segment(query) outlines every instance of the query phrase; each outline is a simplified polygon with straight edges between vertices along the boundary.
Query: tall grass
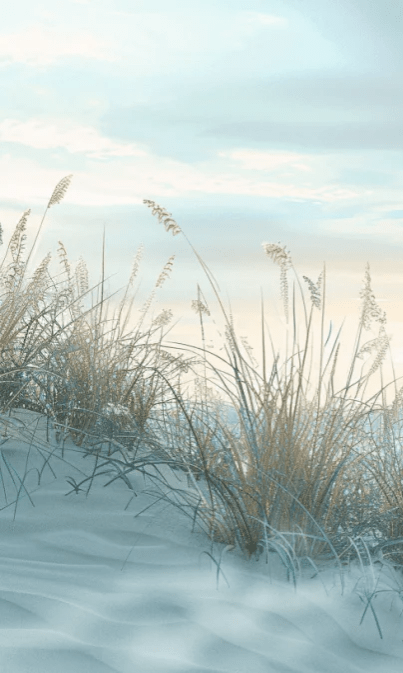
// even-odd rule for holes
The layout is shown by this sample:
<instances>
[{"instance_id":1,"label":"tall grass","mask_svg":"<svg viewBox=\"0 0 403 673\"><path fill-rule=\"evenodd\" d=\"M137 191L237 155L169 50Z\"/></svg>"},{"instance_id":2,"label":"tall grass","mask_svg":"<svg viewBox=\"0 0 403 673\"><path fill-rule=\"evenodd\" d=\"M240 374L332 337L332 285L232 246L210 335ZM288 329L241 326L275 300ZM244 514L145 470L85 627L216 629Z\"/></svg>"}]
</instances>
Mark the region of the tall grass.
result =
<instances>
[{"instance_id":1,"label":"tall grass","mask_svg":"<svg viewBox=\"0 0 403 673\"><path fill-rule=\"evenodd\" d=\"M334 558L344 587L342 564L367 559L398 570L403 564L403 525L402 470L396 431L403 393L395 384L395 403L387 407L381 369L389 344L385 330L386 314L378 308L371 286L370 267L366 268L358 328L345 387L335 392L334 379L340 347L340 327L326 362L324 351L331 338L331 330L325 340L326 265L315 283L305 275L309 306L289 252L279 244L262 243L265 254L280 267L280 286L286 320L286 358L281 366L269 331L272 358L267 354L263 299L261 303L262 374L258 372L246 343L239 344L233 325L221 301L213 275L170 214L152 201L144 201L169 233L185 236L209 281L226 321L226 358L209 353L205 346L204 320L211 313L200 287L191 305L199 317L203 347L166 341L163 329L172 319L172 311L163 311L143 333L142 326L157 289L163 286L175 258L171 255L142 311L142 318L134 331L125 332L133 301L126 306L143 251L138 250L123 300L110 320L108 298L104 296L105 239L103 243L102 272L96 303L86 310L82 302L91 295L85 263L81 258L73 274L64 245L59 243L59 254L65 280L56 282L48 274L49 254L24 286L27 264L22 261L27 210L17 225L0 268L0 283L5 290L0 305L0 403L5 425L6 413L21 407L40 412L56 432L56 446L41 446L46 464L56 455L63 457L63 445L69 436L79 451L93 458L91 473L85 473L80 481L70 480L73 492L85 488L87 495L95 478L107 474L109 481L120 480L133 492L132 473L142 472L155 489L150 492L185 512L213 544L235 549L254 557L277 552L294 584L302 564L318 569L319 562ZM319 373L312 400L308 398L312 364L308 362L314 312L320 312ZM291 308L287 272L293 269L302 301L305 329L304 346L297 344L296 289L293 282ZM189 487L180 489L162 475L162 465L187 474ZM363 399L369 379L378 371L381 375L381 389L372 398ZM239 420L230 428L224 417L222 393L230 400ZM72 178L68 176L57 185L46 209L60 202ZM5 506L10 503L4 475L16 475L0 450ZM374 321L380 324L378 338L362 343L363 330L368 331ZM365 352L374 353L368 371L354 372ZM182 376L190 371L194 392L184 391ZM16 504L26 477L12 479L17 492ZM2 267L9 251L13 260L7 267ZM203 365L202 381L195 368ZM369 607L373 595L365 588ZM374 415L378 422L376 431L371 426ZM225 365L232 375L219 368Z\"/></svg>"}]
</instances>

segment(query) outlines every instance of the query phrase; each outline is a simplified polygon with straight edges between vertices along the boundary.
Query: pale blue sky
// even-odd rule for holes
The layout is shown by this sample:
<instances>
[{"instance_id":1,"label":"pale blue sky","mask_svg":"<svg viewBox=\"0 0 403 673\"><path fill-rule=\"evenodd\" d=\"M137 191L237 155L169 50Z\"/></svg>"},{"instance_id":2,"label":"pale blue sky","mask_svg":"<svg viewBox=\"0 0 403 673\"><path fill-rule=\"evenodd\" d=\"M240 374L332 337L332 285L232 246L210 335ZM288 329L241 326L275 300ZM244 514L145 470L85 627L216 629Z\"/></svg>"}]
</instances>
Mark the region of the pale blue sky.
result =
<instances>
[{"instance_id":1,"label":"pale blue sky","mask_svg":"<svg viewBox=\"0 0 403 673\"><path fill-rule=\"evenodd\" d=\"M49 211L34 260L36 266L50 250L57 270L57 241L62 240L73 263L82 255L88 264L92 285L99 280L103 223L106 227L107 273L113 274L110 289L125 286L138 245L146 247L138 277L141 287L135 313L149 295L162 268L171 255L176 255L171 275L157 295L154 310L171 306L175 320L181 319L180 337L200 345L198 318L189 308L199 282L218 322L221 317L206 278L183 237L169 234L141 201L151 199L171 213L216 277L226 306L230 297L239 330L259 350L260 286L270 311L282 321L278 267L263 253L262 242L286 244L300 277L305 274L316 282L325 260L327 267L328 320L356 313L367 260L370 264L375 295L387 313L398 359L403 351L400 337L403 255L403 3L396 0L260 0L108 0L14 1L2 15L0 38L1 115L0 120L0 218L7 241L24 210L30 209L28 250L55 184L70 173L74 176L64 201Z\"/></svg>"}]
</instances>

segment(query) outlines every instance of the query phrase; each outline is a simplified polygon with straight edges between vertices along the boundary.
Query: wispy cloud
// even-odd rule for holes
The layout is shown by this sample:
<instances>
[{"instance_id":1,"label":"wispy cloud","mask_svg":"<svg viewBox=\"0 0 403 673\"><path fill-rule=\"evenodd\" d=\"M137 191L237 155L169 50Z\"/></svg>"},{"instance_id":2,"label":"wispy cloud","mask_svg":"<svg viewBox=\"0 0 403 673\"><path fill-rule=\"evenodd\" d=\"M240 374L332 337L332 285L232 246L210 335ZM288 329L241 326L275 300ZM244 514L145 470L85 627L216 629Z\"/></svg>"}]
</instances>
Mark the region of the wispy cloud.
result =
<instances>
[{"instance_id":1,"label":"wispy cloud","mask_svg":"<svg viewBox=\"0 0 403 673\"><path fill-rule=\"evenodd\" d=\"M61 27L47 27L36 24L11 33L0 35L0 66L4 68L13 63L20 63L31 67L48 66L68 57L77 57L108 61L116 61L113 49L114 41L95 37L90 31L77 30Z\"/></svg>"},{"instance_id":2,"label":"wispy cloud","mask_svg":"<svg viewBox=\"0 0 403 673\"><path fill-rule=\"evenodd\" d=\"M287 27L289 23L287 17L257 12L244 12L247 16L247 20L252 23L256 23L260 25L267 26L283 27Z\"/></svg>"},{"instance_id":3,"label":"wispy cloud","mask_svg":"<svg viewBox=\"0 0 403 673\"><path fill-rule=\"evenodd\" d=\"M291 152L262 151L252 150L235 150L227 152L218 152L218 156L229 158L238 163L244 169L256 170L273 171L283 168L291 168L303 172L311 172L313 169L309 166L307 161L301 161L302 155Z\"/></svg>"},{"instance_id":4,"label":"wispy cloud","mask_svg":"<svg viewBox=\"0 0 403 673\"><path fill-rule=\"evenodd\" d=\"M317 158L286 152L261 152L245 150L217 153L224 161L214 164L190 166L183 162L161 157L150 151L144 142L142 147L135 143L116 142L104 136L92 127L72 124L66 121L34 119L24 122L8 119L0 123L0 141L11 145L16 144L36 150L60 150L81 157L83 163L74 171L80 175L79 183L69 190L73 202L85 205L105 205L138 203L150 191L164 195L188 196L193 193L259 196L279 200L312 200L318 202L348 201L368 192L365 188L351 188L339 185L333 181L327 182ZM9 198L16 198L12 183L19 174L20 190L27 185L22 173L30 174L31 190L36 181L43 180L43 175L32 175L32 159L24 165L24 159L15 160L7 156L7 170L4 170L3 189ZM300 173L309 175L309 181L297 180Z\"/></svg>"},{"instance_id":5,"label":"wispy cloud","mask_svg":"<svg viewBox=\"0 0 403 673\"><path fill-rule=\"evenodd\" d=\"M42 119L33 119L23 122L11 119L5 119L0 125L0 142L15 143L38 149L45 149L62 148L73 154L82 154L95 159L116 156L123 157L146 156L146 152L138 147L133 143L123 143L115 142L106 137L99 134L96 129L88 126L74 126L66 120L54 121L46 121Z\"/></svg>"}]
</instances>

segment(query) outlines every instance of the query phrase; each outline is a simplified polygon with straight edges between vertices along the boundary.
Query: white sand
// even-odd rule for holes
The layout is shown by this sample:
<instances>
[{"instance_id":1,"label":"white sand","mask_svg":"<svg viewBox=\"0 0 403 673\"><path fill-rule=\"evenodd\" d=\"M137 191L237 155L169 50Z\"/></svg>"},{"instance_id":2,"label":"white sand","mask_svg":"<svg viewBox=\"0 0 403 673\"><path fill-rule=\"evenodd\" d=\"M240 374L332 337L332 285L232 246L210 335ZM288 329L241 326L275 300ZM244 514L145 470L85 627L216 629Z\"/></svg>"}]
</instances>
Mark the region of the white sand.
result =
<instances>
[{"instance_id":1,"label":"white sand","mask_svg":"<svg viewBox=\"0 0 403 673\"><path fill-rule=\"evenodd\" d=\"M25 496L19 503L14 523L12 506L0 511L0 672L5 673L222 673L399 673L403 672L403 604L395 594L379 594L373 603L384 636L381 640L370 608L360 626L365 604L352 589L362 571L354 569L345 575L346 589L341 597L340 577L331 567L311 580L308 570L295 591L275 553L269 554L269 562L243 559L235 552L225 552L221 566L230 586L220 574L217 591L216 566L204 552L210 549L208 540L190 533L190 521L173 508L160 503L136 519L134 515L154 499L140 493L145 483L140 475L131 475L140 495L123 511L131 496L122 482L103 487L108 477L97 478L87 499L83 493L64 496L70 489L65 476L79 477L77 470L54 459L52 463L58 477L56 481L47 468L40 488L32 494L35 508ZM22 475L28 448L21 439L8 439L0 448ZM89 472L90 462L67 450L64 457ZM386 589L394 584L385 572L381 583ZM18 418L37 419L37 415L21 411ZM39 467L43 463L36 454L32 458ZM32 487L35 474L31 472L28 480Z\"/></svg>"}]
</instances>

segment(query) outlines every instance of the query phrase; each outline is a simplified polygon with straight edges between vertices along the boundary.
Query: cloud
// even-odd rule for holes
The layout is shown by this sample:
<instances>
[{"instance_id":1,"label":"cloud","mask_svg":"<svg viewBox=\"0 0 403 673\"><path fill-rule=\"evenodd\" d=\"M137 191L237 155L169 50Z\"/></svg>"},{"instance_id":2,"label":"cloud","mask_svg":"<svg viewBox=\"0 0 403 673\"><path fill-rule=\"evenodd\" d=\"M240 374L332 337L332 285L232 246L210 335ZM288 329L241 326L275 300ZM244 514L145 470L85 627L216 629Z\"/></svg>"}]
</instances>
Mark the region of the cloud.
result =
<instances>
[{"instance_id":1,"label":"cloud","mask_svg":"<svg viewBox=\"0 0 403 673\"><path fill-rule=\"evenodd\" d=\"M281 168L289 168L304 172L311 172L312 168L308 165L307 160L301 161L303 155L291 152L262 151L248 150L235 150L226 152L224 151L218 152L218 156L227 157L240 164L243 169L252 170L276 171Z\"/></svg>"},{"instance_id":2,"label":"cloud","mask_svg":"<svg viewBox=\"0 0 403 673\"><path fill-rule=\"evenodd\" d=\"M61 122L48 122L36 119L32 119L24 122L6 118L0 125L0 142L18 143L32 148L41 149L63 148L72 153L84 154L93 158L99 158L115 156L124 157L137 156L141 157L146 155L145 151L140 149L133 143L121 143L112 141L108 138L101 136L94 128L87 126L74 126L65 121Z\"/></svg>"},{"instance_id":3,"label":"cloud","mask_svg":"<svg viewBox=\"0 0 403 673\"><path fill-rule=\"evenodd\" d=\"M279 145L283 147L304 148L311 150L393 150L403 149L403 121L397 120L389 123L377 122L357 122L335 123L324 122L320 123L309 122L301 123L289 123L257 121L220 123L199 132L200 137L223 139L230 139L238 143L263 142L275 147Z\"/></svg>"},{"instance_id":4,"label":"cloud","mask_svg":"<svg viewBox=\"0 0 403 673\"><path fill-rule=\"evenodd\" d=\"M77 57L109 61L115 61L116 57L113 52L113 42L96 37L89 31L68 31L61 26L56 28L37 25L33 25L24 29L7 34L0 35L0 65L7 66L13 62L35 67L40 66L47 66L67 57Z\"/></svg>"},{"instance_id":5,"label":"cloud","mask_svg":"<svg viewBox=\"0 0 403 673\"><path fill-rule=\"evenodd\" d=\"M259 179L230 168L217 166L193 167L181 162L149 154L141 157L131 157L129 162L111 156L105 164L93 160L84 162L77 168L71 169L65 161L66 169L60 175L60 169L42 167L38 160L13 157L9 154L0 156L0 172L2 176L2 192L8 196L3 203L22 199L32 205L44 203L48 197L47 193L65 174L74 173L74 182L69 189L68 202L78 205L99 207L138 204L145 198L159 201L165 197L184 198L213 195L243 196L262 197L275 200L304 201L314 201L323 203L348 202L362 198L369 191L362 188L352 189L335 184L318 184L317 180L310 184L301 184L297 181L263 177Z\"/></svg>"},{"instance_id":6,"label":"cloud","mask_svg":"<svg viewBox=\"0 0 403 673\"><path fill-rule=\"evenodd\" d=\"M329 169L326 157L283 151L260 151L240 148L227 151L219 151L207 161L194 165L155 153L145 144L113 140L93 127L56 119L45 120L33 118L26 121L6 119L0 123L0 142L20 145L31 149L30 158L23 159L4 155L0 158L0 169L3 164L3 192L8 194L9 200L29 196L24 193L25 185L30 184L30 198L37 202L43 202L43 182L52 182L57 171L43 168L37 161L35 150L62 150L74 156L74 169L66 157L66 174L71 172L79 176L74 187L70 190L72 201L78 205L106 206L140 203L143 198L154 198L155 194L162 196L188 197L199 194L248 196L299 202L308 201L325 204L353 202L373 193L363 185L351 185L339 182L336 174Z\"/></svg>"},{"instance_id":7,"label":"cloud","mask_svg":"<svg viewBox=\"0 0 403 673\"><path fill-rule=\"evenodd\" d=\"M256 12L247 12L249 15L249 21L265 26L288 27L288 19L282 16L278 16Z\"/></svg>"}]
</instances>

